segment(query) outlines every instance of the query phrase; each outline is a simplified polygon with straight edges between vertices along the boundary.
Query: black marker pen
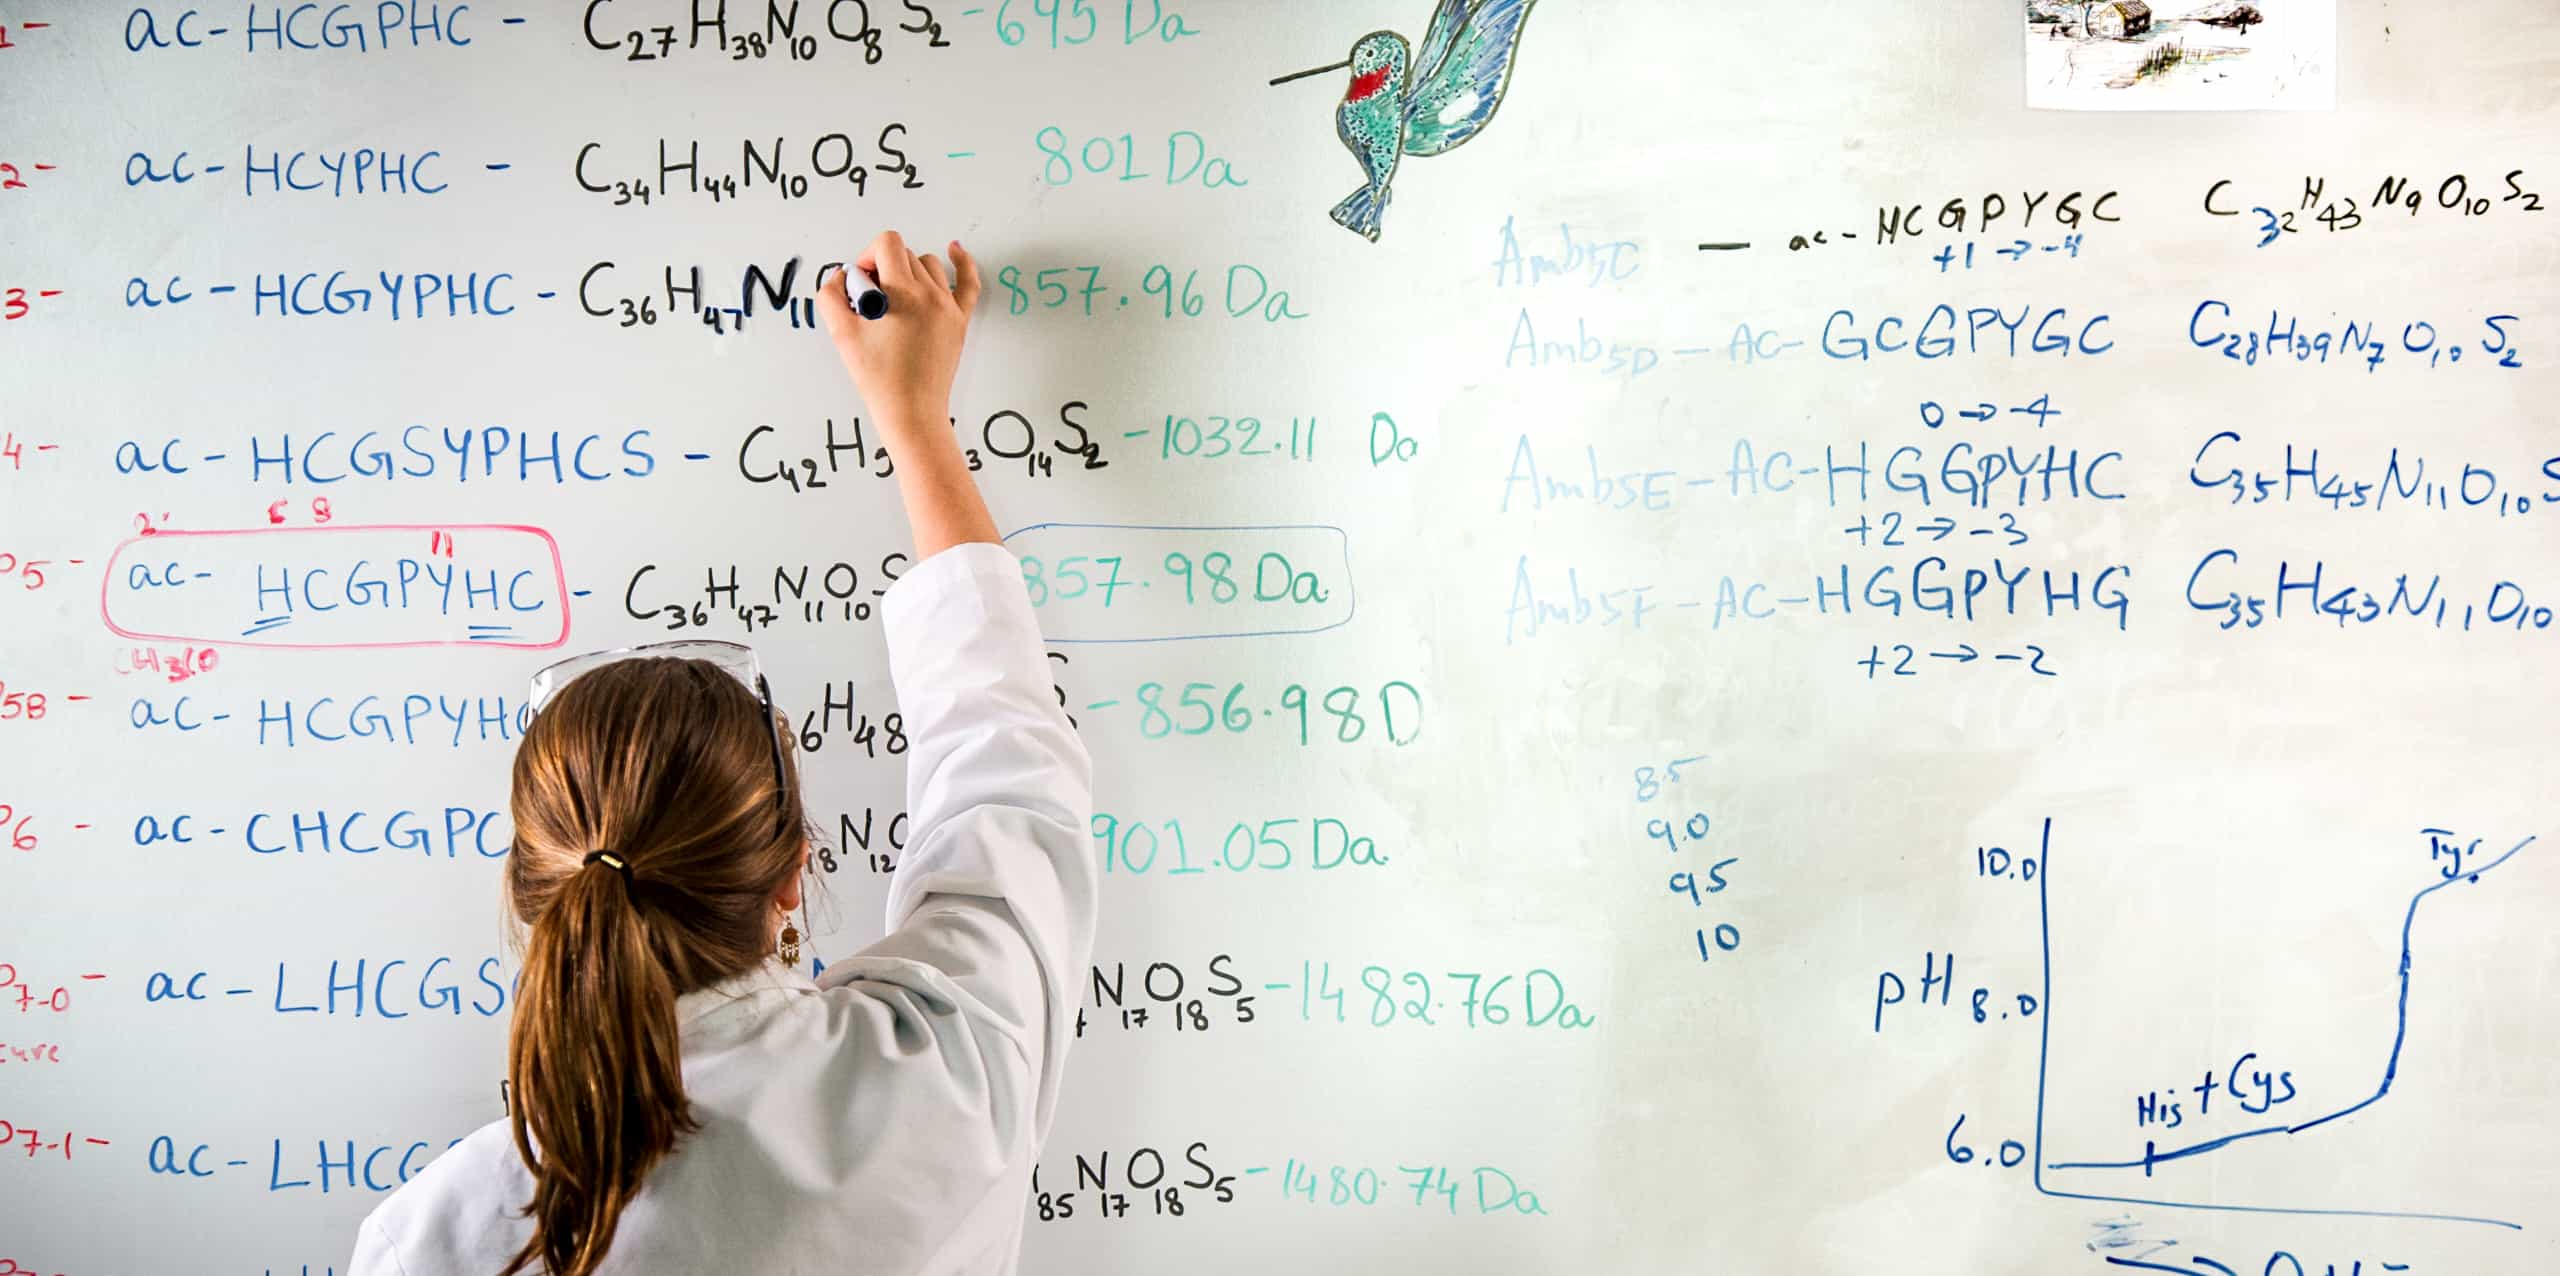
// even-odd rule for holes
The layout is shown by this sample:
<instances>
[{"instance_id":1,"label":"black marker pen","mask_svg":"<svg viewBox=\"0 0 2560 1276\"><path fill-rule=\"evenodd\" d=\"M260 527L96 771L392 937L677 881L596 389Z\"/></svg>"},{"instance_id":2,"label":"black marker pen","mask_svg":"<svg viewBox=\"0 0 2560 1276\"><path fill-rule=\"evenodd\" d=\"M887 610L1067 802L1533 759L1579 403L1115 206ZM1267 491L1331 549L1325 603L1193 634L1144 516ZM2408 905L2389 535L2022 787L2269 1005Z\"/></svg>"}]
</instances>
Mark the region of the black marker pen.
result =
<instances>
[{"instance_id":1,"label":"black marker pen","mask_svg":"<svg viewBox=\"0 0 2560 1276\"><path fill-rule=\"evenodd\" d=\"M877 286L876 280L872 280L871 285L860 292L853 302L853 309L865 320L878 320L886 314L888 309L888 299L884 291Z\"/></svg>"},{"instance_id":2,"label":"black marker pen","mask_svg":"<svg viewBox=\"0 0 2560 1276\"><path fill-rule=\"evenodd\" d=\"M869 284L857 294L847 285L849 307L864 320L876 320L882 318L888 311L888 297L868 273L842 263L830 263L819 270L819 281L822 287L826 270L833 269L841 271L849 276L860 272Z\"/></svg>"}]
</instances>

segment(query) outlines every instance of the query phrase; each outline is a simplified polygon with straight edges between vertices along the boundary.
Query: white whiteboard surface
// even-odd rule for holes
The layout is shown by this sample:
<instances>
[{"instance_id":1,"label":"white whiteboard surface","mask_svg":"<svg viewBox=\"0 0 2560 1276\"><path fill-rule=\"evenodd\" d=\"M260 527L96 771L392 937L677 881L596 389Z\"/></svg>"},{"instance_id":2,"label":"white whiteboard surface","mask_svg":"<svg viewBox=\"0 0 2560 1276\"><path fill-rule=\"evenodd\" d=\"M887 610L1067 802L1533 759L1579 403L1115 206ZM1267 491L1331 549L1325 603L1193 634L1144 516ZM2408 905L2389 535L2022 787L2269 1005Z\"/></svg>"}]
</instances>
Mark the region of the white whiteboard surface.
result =
<instances>
[{"instance_id":1,"label":"white whiteboard surface","mask_svg":"<svg viewBox=\"0 0 2560 1276\"><path fill-rule=\"evenodd\" d=\"M2335 112L2077 115L2024 109L2017 6L1542 2L1527 16L1500 111L1462 147L1403 158L1374 244L1327 216L1364 179L1333 127L1351 70L1270 86L1385 29L1424 43L1423 2L1267 5L1157 0L968 4L871 2L872 62L850 4L800 3L794 42L741 0L696 41L685 0L448 5L383 39L383 6L0 4L0 324L0 975L0 1272L326 1273L401 1170L500 1114L508 966L498 915L506 778L525 675L565 651L700 634L752 641L809 734L812 811L871 840L835 848L822 957L875 936L902 782L872 601L908 548L894 490L851 445L861 410L820 336L766 303L736 327L742 272L798 260L789 302L879 226L970 244L993 273L953 407L1000 522L1041 568L1059 685L1094 754L1109 860L1095 982L1040 1178L1023 1268L1040 1276L1129 1272L1960 1272L2527 1273L2558 1269L2560 697L2560 433L2553 430L2560 20L2541 3L2339 7ZM1098 558L1146 583L1100 607ZM1290 560L1280 598L1254 596L1264 553Z\"/></svg>"}]
</instances>

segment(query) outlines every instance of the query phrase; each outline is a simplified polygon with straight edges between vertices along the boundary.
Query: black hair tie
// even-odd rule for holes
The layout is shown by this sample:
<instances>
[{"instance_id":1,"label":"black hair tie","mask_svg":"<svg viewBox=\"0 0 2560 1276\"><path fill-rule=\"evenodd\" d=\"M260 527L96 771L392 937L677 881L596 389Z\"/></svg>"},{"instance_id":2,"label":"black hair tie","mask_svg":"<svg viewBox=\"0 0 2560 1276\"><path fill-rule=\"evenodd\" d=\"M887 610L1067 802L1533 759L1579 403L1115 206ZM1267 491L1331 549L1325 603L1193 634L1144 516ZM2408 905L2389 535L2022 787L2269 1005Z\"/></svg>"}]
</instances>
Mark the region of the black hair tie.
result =
<instances>
[{"instance_id":1,"label":"black hair tie","mask_svg":"<svg viewBox=\"0 0 2560 1276\"><path fill-rule=\"evenodd\" d=\"M627 884L630 880L630 866L617 852L607 849L600 849L589 852L584 858L582 866L602 862L622 875Z\"/></svg>"}]
</instances>

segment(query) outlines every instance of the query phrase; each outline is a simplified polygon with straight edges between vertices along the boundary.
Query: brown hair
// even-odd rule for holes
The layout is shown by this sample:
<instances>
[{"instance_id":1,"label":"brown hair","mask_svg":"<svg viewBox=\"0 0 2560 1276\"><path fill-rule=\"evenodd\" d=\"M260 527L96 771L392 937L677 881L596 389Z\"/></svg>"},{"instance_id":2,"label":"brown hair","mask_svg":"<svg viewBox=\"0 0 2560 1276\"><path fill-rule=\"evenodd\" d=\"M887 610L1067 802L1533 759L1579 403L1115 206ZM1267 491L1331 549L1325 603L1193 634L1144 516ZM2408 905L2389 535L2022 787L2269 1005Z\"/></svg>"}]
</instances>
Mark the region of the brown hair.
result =
<instances>
[{"instance_id":1,"label":"brown hair","mask_svg":"<svg viewBox=\"0 0 2560 1276\"><path fill-rule=\"evenodd\" d=\"M794 767L786 757L784 789L777 795L772 757L777 726L744 684L706 661L648 657L605 664L574 679L530 722L513 762L511 813L515 837L505 885L515 917L528 928L509 1045L510 1119L518 1152L534 1177L532 1237L500 1276L531 1270L586 1276L605 1258L625 1208L652 1167L698 1126L684 1095L675 997L756 967L771 950L776 897L800 868L808 834ZM588 855L611 850L628 866L626 874Z\"/></svg>"}]
</instances>

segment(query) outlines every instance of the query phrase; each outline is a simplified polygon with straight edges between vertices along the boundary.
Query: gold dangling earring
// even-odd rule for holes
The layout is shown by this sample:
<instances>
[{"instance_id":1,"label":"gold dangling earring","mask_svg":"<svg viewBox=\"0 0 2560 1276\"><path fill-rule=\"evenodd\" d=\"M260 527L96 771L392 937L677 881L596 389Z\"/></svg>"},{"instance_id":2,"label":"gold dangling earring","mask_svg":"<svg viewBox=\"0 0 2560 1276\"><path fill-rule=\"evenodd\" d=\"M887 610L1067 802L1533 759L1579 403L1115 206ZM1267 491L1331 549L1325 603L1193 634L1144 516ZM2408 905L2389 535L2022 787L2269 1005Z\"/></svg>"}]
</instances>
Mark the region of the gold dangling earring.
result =
<instances>
[{"instance_id":1,"label":"gold dangling earring","mask_svg":"<svg viewBox=\"0 0 2560 1276\"><path fill-rule=\"evenodd\" d=\"M787 910L784 910L785 924L780 933L779 955L784 965L796 967L800 962L802 936L794 924Z\"/></svg>"}]
</instances>

